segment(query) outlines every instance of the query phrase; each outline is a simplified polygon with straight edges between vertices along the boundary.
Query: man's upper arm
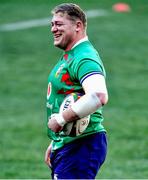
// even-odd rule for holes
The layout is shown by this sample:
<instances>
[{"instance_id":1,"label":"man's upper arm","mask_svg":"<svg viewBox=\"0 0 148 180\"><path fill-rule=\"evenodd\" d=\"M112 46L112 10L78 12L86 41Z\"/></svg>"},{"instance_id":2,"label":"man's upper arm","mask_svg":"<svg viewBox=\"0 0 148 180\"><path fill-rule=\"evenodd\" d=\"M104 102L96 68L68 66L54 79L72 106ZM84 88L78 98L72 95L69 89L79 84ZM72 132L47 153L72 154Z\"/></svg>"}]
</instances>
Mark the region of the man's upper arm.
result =
<instances>
[{"instance_id":1,"label":"man's upper arm","mask_svg":"<svg viewBox=\"0 0 148 180\"><path fill-rule=\"evenodd\" d=\"M89 76L83 81L82 86L85 92L86 93L95 92L107 94L107 91L105 79L103 75L99 74L94 74L90 76Z\"/></svg>"}]
</instances>

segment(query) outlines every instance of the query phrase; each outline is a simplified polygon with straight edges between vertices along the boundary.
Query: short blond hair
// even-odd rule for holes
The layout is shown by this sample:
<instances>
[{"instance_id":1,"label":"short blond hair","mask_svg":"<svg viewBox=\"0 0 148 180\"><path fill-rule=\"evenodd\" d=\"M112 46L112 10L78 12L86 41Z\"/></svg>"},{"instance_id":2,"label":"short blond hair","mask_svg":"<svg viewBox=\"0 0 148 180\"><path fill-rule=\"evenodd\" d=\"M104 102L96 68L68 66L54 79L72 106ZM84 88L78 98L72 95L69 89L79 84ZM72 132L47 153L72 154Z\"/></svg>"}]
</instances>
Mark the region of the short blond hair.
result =
<instances>
[{"instance_id":1,"label":"short blond hair","mask_svg":"<svg viewBox=\"0 0 148 180\"><path fill-rule=\"evenodd\" d=\"M77 5L72 3L63 3L59 5L54 8L51 12L53 14L55 14L60 12L65 13L69 16L70 20L75 21L78 19L82 22L85 28L87 27L87 19L86 15L82 9Z\"/></svg>"}]
</instances>

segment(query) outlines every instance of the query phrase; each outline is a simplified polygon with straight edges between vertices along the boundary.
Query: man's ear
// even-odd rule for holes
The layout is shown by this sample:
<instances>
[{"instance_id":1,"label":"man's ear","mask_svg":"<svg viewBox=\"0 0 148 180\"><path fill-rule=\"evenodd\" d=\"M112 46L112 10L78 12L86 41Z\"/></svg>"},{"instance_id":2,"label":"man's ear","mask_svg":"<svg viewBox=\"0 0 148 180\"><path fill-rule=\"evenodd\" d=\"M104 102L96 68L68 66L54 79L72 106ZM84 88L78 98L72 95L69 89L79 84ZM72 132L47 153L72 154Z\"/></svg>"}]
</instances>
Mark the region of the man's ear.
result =
<instances>
[{"instance_id":1,"label":"man's ear","mask_svg":"<svg viewBox=\"0 0 148 180\"><path fill-rule=\"evenodd\" d=\"M82 22L80 21L76 21L76 31L78 32L82 30L83 26Z\"/></svg>"}]
</instances>

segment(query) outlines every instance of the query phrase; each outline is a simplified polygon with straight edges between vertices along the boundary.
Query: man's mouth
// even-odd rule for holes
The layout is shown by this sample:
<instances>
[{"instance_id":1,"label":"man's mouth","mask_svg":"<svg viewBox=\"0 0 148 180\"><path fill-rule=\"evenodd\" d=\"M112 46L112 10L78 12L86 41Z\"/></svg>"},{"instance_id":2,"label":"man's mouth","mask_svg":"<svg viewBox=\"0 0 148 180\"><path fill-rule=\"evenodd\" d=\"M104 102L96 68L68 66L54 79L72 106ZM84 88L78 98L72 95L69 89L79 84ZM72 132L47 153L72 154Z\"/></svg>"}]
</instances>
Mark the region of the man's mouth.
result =
<instances>
[{"instance_id":1,"label":"man's mouth","mask_svg":"<svg viewBox=\"0 0 148 180\"><path fill-rule=\"evenodd\" d=\"M54 39L56 39L60 37L62 35L60 34L56 34L55 36L54 34Z\"/></svg>"}]
</instances>

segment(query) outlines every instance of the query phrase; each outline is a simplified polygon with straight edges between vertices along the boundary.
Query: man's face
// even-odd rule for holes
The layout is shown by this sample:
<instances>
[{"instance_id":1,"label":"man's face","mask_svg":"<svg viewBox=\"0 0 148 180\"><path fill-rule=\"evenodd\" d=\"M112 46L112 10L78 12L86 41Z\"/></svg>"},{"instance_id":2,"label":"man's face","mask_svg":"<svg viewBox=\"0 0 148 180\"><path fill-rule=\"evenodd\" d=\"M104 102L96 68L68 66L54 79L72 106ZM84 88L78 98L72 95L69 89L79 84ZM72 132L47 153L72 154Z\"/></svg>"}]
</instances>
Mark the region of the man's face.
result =
<instances>
[{"instance_id":1,"label":"man's face","mask_svg":"<svg viewBox=\"0 0 148 180\"><path fill-rule=\"evenodd\" d=\"M51 32L53 33L54 41L54 45L64 50L68 50L73 46L75 42L76 32L76 24L72 21L69 19L68 20L68 15L66 14L60 13L60 12L56 14L54 14L54 15L51 22Z\"/></svg>"}]
</instances>

